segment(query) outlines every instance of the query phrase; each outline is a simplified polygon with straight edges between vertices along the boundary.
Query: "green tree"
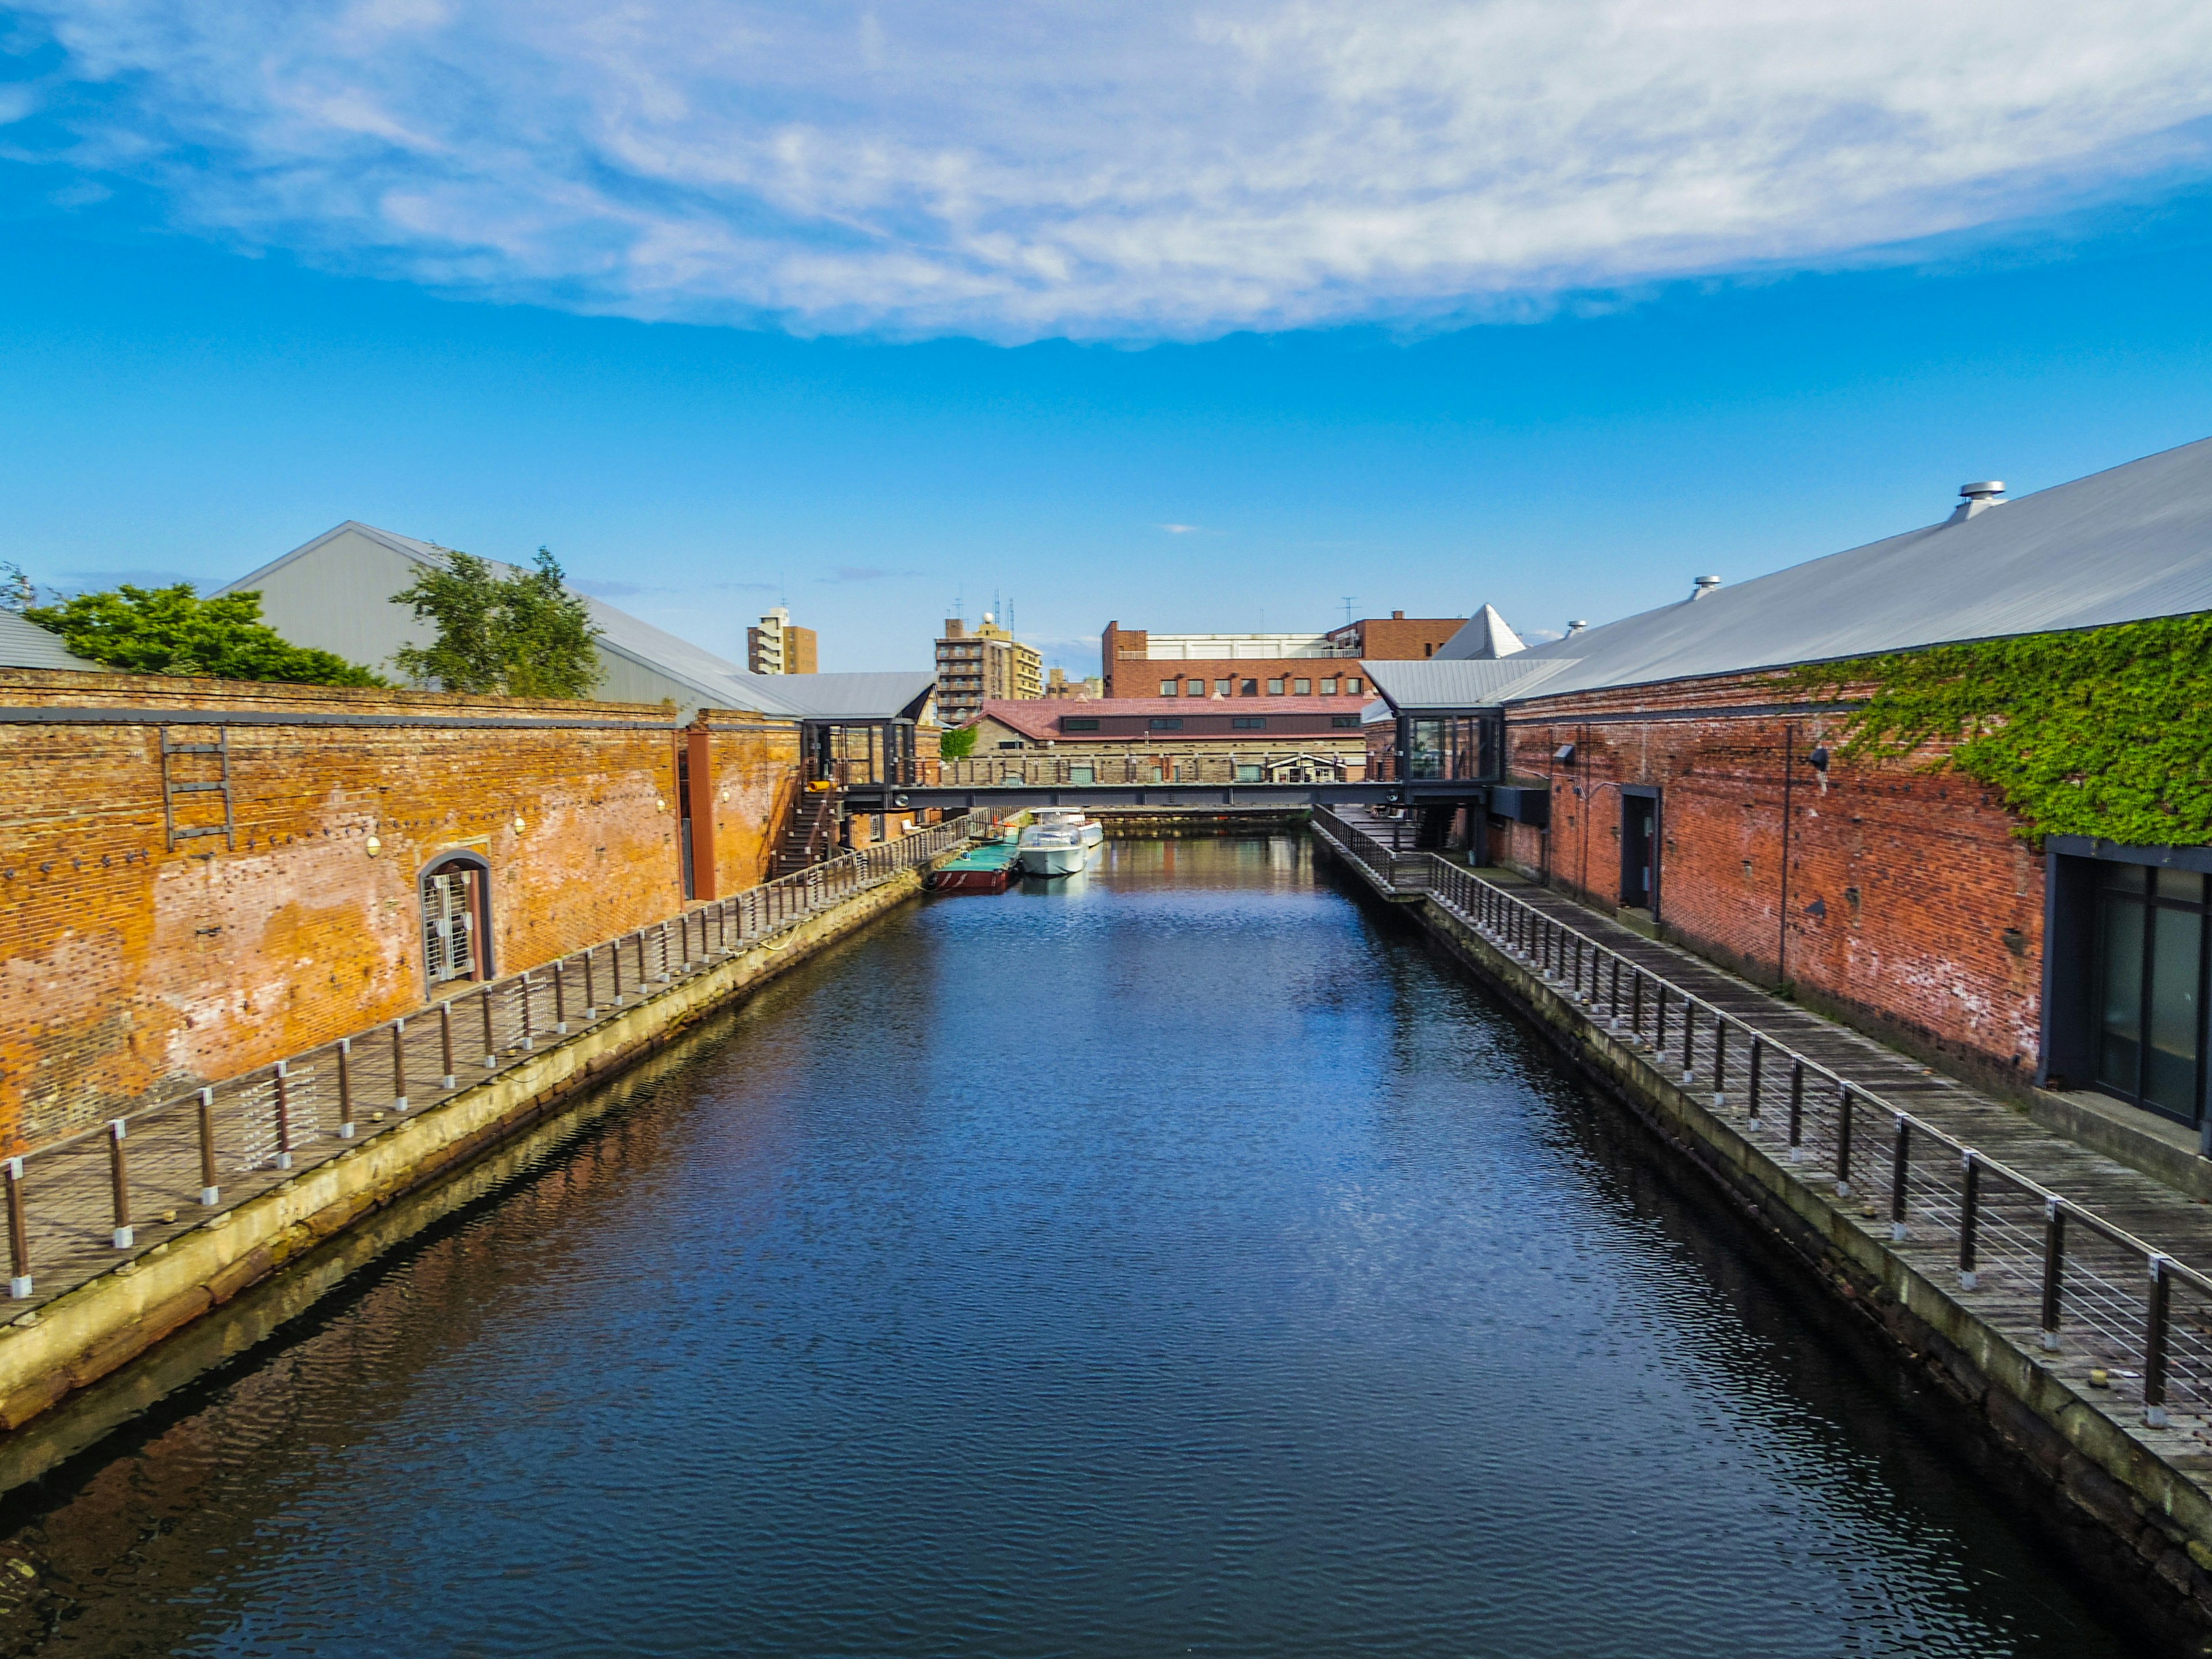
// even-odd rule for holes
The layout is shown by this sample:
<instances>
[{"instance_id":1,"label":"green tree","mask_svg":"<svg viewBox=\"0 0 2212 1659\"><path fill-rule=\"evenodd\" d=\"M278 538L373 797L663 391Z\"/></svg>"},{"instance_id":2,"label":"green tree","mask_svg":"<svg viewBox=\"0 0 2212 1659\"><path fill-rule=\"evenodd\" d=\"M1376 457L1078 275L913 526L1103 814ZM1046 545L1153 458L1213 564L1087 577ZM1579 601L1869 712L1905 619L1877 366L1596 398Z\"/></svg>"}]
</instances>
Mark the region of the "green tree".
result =
<instances>
[{"instance_id":1,"label":"green tree","mask_svg":"<svg viewBox=\"0 0 2212 1659\"><path fill-rule=\"evenodd\" d=\"M973 752L977 737L976 730L973 726L945 731L940 734L940 758L952 760L968 757Z\"/></svg>"},{"instance_id":2,"label":"green tree","mask_svg":"<svg viewBox=\"0 0 2212 1659\"><path fill-rule=\"evenodd\" d=\"M399 672L416 682L451 690L537 697L588 697L604 675L593 642L601 631L591 623L585 600L566 589L561 568L549 549L539 548L532 568L501 574L489 561L453 550L392 599L411 606L418 618L435 623L438 636L428 647L404 647L392 659Z\"/></svg>"},{"instance_id":3,"label":"green tree","mask_svg":"<svg viewBox=\"0 0 2212 1659\"><path fill-rule=\"evenodd\" d=\"M0 561L0 610L21 616L36 605L36 587L20 566L10 561Z\"/></svg>"},{"instance_id":4,"label":"green tree","mask_svg":"<svg viewBox=\"0 0 2212 1659\"><path fill-rule=\"evenodd\" d=\"M27 619L60 635L71 652L100 664L131 672L345 686L371 686L386 684L377 674L329 652L292 645L260 618L260 593L251 591L200 599L189 582L151 589L125 584L112 591L76 595L52 606L28 605L21 612Z\"/></svg>"}]
</instances>

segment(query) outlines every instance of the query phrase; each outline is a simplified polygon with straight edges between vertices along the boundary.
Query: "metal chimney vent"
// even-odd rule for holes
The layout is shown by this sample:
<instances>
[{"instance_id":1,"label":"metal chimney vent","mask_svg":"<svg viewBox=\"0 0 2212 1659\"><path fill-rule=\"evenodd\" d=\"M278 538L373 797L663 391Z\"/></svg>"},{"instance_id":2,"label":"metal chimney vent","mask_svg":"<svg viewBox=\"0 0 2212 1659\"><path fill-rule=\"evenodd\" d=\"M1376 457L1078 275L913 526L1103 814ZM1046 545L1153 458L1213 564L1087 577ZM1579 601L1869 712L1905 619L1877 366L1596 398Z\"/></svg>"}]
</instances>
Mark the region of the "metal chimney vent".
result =
<instances>
[{"instance_id":1,"label":"metal chimney vent","mask_svg":"<svg viewBox=\"0 0 2212 1659\"><path fill-rule=\"evenodd\" d=\"M1589 626L1585 619L1575 619L1569 622L1567 625L1567 634L1570 637Z\"/></svg>"},{"instance_id":2,"label":"metal chimney vent","mask_svg":"<svg viewBox=\"0 0 2212 1659\"><path fill-rule=\"evenodd\" d=\"M1946 523L1954 524L1970 519L1995 506L2004 504L2006 486L2002 481L1989 480L1963 484L1960 489L1960 501Z\"/></svg>"},{"instance_id":3,"label":"metal chimney vent","mask_svg":"<svg viewBox=\"0 0 2212 1659\"><path fill-rule=\"evenodd\" d=\"M1692 592L1690 597L1692 601L1703 598L1707 592L1722 586L1722 579L1716 575L1701 575L1694 578Z\"/></svg>"}]
</instances>

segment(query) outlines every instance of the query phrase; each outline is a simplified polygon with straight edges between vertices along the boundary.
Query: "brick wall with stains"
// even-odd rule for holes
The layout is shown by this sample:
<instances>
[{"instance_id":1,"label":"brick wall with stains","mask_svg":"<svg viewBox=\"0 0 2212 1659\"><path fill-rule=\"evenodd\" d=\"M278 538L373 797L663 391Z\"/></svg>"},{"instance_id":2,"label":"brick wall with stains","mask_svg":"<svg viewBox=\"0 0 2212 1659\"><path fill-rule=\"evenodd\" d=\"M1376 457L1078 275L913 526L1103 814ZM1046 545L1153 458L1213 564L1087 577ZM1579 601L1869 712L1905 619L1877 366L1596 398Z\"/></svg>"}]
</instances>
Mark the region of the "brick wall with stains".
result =
<instances>
[{"instance_id":1,"label":"brick wall with stains","mask_svg":"<svg viewBox=\"0 0 2212 1659\"><path fill-rule=\"evenodd\" d=\"M1832 757L1824 773L1811 763L1813 750L1833 747L1844 724L1843 709L1795 701L1778 678L1762 673L1533 701L1511 711L1508 739L1514 778L1552 786L1550 829L1492 821L1493 856L1608 908L1622 900L1623 784L1658 790L1657 923L1662 933L1766 985L1785 980L1804 1002L1997 1087L2024 1088L2033 1075L2039 1037L2044 899L2043 861L1998 799L1973 779L1910 763L1855 769Z\"/></svg>"},{"instance_id":2,"label":"brick wall with stains","mask_svg":"<svg viewBox=\"0 0 2212 1659\"><path fill-rule=\"evenodd\" d=\"M0 771L10 790L0 839L0 1144L33 1145L141 1100L246 1069L421 1006L428 998L420 876L447 853L474 853L488 861L492 968L509 973L674 913L684 902L678 855L677 732L665 708L0 670ZM738 714L713 721L716 877L729 891L759 879L797 769L796 726ZM164 789L164 732L173 747L227 744L232 832L172 840L170 830L222 825L224 791ZM188 751L168 757L170 785L221 781L223 757Z\"/></svg>"}]
</instances>

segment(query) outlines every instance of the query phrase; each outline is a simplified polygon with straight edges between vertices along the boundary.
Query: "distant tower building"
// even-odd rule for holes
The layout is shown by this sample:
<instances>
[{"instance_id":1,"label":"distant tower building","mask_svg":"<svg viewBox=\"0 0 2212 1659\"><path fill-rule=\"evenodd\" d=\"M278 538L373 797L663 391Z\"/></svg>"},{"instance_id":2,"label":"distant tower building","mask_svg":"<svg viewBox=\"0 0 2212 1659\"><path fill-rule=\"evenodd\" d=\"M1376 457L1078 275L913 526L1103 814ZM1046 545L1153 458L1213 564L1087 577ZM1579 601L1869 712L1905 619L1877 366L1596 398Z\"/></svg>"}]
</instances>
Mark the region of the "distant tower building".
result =
<instances>
[{"instance_id":1,"label":"distant tower building","mask_svg":"<svg viewBox=\"0 0 2212 1659\"><path fill-rule=\"evenodd\" d=\"M947 728L963 725L980 713L984 701L1036 700L1045 696L1042 653L1018 641L987 611L979 627L971 634L962 619L947 619L936 647L938 686L936 698L939 718Z\"/></svg>"},{"instance_id":2,"label":"distant tower building","mask_svg":"<svg viewBox=\"0 0 2212 1659\"><path fill-rule=\"evenodd\" d=\"M762 616L758 625L747 629L748 664L750 672L760 674L811 674L818 672L816 630L791 624L788 609L780 606Z\"/></svg>"}]
</instances>

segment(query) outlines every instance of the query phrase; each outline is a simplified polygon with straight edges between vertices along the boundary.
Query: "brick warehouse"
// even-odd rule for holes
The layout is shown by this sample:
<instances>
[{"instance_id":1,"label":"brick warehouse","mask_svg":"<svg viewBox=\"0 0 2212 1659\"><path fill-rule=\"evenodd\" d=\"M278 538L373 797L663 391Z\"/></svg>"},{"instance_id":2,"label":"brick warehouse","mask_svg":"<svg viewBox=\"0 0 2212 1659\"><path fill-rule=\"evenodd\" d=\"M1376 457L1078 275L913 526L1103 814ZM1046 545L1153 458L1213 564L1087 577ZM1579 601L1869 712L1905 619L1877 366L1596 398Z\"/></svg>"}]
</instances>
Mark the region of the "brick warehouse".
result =
<instances>
[{"instance_id":1,"label":"brick warehouse","mask_svg":"<svg viewBox=\"0 0 2212 1659\"><path fill-rule=\"evenodd\" d=\"M2212 442L2205 441L2008 502L2002 484L1970 484L1946 520L1733 586L1701 576L1678 603L1487 661L1447 647L1431 662L1366 664L1380 696L1367 714L1371 753L1397 777L1486 779L1486 811L1455 828L1475 857L1509 865L1969 1077L2075 1124L2089 1115L2156 1135L2193 1128L2211 1145L2212 847L2123 845L2083 835L2031 838L1996 793L1961 772L1929 770L1944 745L1926 745L1908 761L1855 768L1833 751L1871 685L1812 691L1795 667L1956 643L2212 612Z\"/></svg>"},{"instance_id":2,"label":"brick warehouse","mask_svg":"<svg viewBox=\"0 0 2212 1659\"><path fill-rule=\"evenodd\" d=\"M237 1072L423 1004L441 981L520 969L642 924L763 878L798 785L801 724L781 716L704 709L682 728L665 706L525 700L10 669L0 671L0 738L14 801L0 829L7 975L0 994L0 1139L15 1146L52 1138L143 1097ZM427 908L447 900L443 942Z\"/></svg>"}]
</instances>

